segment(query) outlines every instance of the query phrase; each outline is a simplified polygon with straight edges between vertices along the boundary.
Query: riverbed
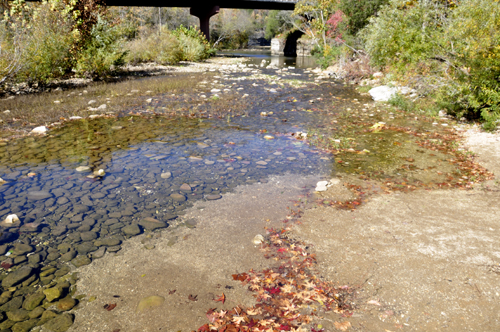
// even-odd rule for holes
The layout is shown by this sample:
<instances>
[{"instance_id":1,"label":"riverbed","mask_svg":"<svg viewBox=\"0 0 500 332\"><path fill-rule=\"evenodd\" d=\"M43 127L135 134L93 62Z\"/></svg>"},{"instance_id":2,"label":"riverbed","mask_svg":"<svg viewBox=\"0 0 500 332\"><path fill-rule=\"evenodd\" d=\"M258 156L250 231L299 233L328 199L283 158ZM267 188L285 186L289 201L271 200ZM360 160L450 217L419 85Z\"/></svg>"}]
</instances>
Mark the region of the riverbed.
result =
<instances>
[{"instance_id":1,"label":"riverbed","mask_svg":"<svg viewBox=\"0 0 500 332\"><path fill-rule=\"evenodd\" d=\"M163 77L140 79L93 91L87 88L58 92L51 98L45 98L46 108L57 107L68 114L64 120L50 123L47 134L5 138L0 144L0 221L14 213L20 220L4 224L0 249L3 272L1 307L8 317L0 325L0 330L13 330L40 325L54 329L54 322L75 330L116 330L128 331L196 329L205 319L203 311L220 287L236 301L252 305L251 298L226 279L232 274L268 265L251 240L266 227L280 227L290 211L307 201L322 205L352 209L365 203L371 195L395 191L406 192L420 188L437 189L444 186L466 188L488 176L484 169L471 167L470 160L449 143L456 139L447 119L434 120L412 116L374 103L343 83L319 76L310 68L300 68L284 61L275 63L265 57L259 60L238 58L218 59L185 72ZM163 322L153 307L141 316L134 316L138 302L149 295L177 298L167 305L171 313ZM317 181L332 179L330 193L311 196ZM154 88L163 80L167 81L180 78L180 88ZM200 301L193 300L194 292L200 293ZM338 178L351 184L344 187ZM119 304L108 310L101 307ZM227 309L239 303L227 304Z\"/></svg>"}]
</instances>

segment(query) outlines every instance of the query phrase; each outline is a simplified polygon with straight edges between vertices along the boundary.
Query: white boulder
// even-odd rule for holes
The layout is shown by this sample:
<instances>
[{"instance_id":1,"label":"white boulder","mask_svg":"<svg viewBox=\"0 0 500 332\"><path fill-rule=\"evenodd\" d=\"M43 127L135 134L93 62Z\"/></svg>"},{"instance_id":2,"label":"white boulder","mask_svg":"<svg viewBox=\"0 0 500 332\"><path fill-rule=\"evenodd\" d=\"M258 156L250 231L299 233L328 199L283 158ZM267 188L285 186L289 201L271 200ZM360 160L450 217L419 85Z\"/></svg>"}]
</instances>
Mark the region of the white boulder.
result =
<instances>
[{"instance_id":1,"label":"white boulder","mask_svg":"<svg viewBox=\"0 0 500 332\"><path fill-rule=\"evenodd\" d=\"M368 94L369 93L370 94L374 101L387 101L394 96L397 92L397 88L392 88L388 86L380 86L369 90Z\"/></svg>"},{"instance_id":2,"label":"white boulder","mask_svg":"<svg viewBox=\"0 0 500 332\"><path fill-rule=\"evenodd\" d=\"M316 186L315 191L320 192L326 191L327 189L328 181L319 181Z\"/></svg>"},{"instance_id":3,"label":"white boulder","mask_svg":"<svg viewBox=\"0 0 500 332\"><path fill-rule=\"evenodd\" d=\"M34 128L31 132L31 133L36 134L45 134L48 130L49 129L45 126L41 126Z\"/></svg>"}]
</instances>

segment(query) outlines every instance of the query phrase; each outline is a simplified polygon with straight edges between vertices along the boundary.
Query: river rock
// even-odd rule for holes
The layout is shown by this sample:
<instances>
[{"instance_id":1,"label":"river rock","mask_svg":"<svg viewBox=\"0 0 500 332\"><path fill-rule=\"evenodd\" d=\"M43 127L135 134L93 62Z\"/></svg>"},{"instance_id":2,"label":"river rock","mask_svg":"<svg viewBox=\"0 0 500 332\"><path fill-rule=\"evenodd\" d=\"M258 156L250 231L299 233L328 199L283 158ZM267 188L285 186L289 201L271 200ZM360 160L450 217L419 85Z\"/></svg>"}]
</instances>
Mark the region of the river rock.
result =
<instances>
[{"instance_id":1,"label":"river rock","mask_svg":"<svg viewBox=\"0 0 500 332\"><path fill-rule=\"evenodd\" d=\"M178 202L183 202L187 199L186 198L185 196L180 194L174 193L175 194L171 194L170 197L171 198L175 201Z\"/></svg>"},{"instance_id":2,"label":"river rock","mask_svg":"<svg viewBox=\"0 0 500 332\"><path fill-rule=\"evenodd\" d=\"M11 331L10 328L16 323L12 321L7 319L1 323L0 324L0 331Z\"/></svg>"},{"instance_id":3,"label":"river rock","mask_svg":"<svg viewBox=\"0 0 500 332\"><path fill-rule=\"evenodd\" d=\"M62 293L60 288L56 287L51 287L53 288L50 288L43 290L43 294L45 295L48 302L51 302L61 297Z\"/></svg>"},{"instance_id":4,"label":"river rock","mask_svg":"<svg viewBox=\"0 0 500 332\"><path fill-rule=\"evenodd\" d=\"M15 286L20 283L27 279L31 276L33 272L33 268L32 268L28 266L24 266L8 274L2 281L2 285L4 288L8 288L14 286Z\"/></svg>"},{"instance_id":5,"label":"river rock","mask_svg":"<svg viewBox=\"0 0 500 332\"><path fill-rule=\"evenodd\" d=\"M381 86L370 89L368 92L372 97L374 101L389 101L397 92L397 88L386 86Z\"/></svg>"},{"instance_id":6,"label":"river rock","mask_svg":"<svg viewBox=\"0 0 500 332\"><path fill-rule=\"evenodd\" d=\"M180 188L181 191L191 192L192 190L191 186L189 184L185 183L181 185Z\"/></svg>"},{"instance_id":7,"label":"river rock","mask_svg":"<svg viewBox=\"0 0 500 332\"><path fill-rule=\"evenodd\" d=\"M73 319L74 319L72 315L67 313L62 313L64 314L59 315L45 323L43 326L47 329L54 332L64 332L68 330L71 326L73 323Z\"/></svg>"},{"instance_id":8,"label":"river rock","mask_svg":"<svg viewBox=\"0 0 500 332\"><path fill-rule=\"evenodd\" d=\"M115 246L121 244L121 240L114 238L103 238L105 239L101 239L94 241L94 245L98 247L105 246L109 247L110 246Z\"/></svg>"},{"instance_id":9,"label":"river rock","mask_svg":"<svg viewBox=\"0 0 500 332\"><path fill-rule=\"evenodd\" d=\"M106 251L106 247L103 246L98 249L98 250L91 253L91 255L92 259L96 259L101 258L103 257Z\"/></svg>"},{"instance_id":10,"label":"river rock","mask_svg":"<svg viewBox=\"0 0 500 332\"><path fill-rule=\"evenodd\" d=\"M80 234L81 238L84 242L93 240L97 238L98 237L97 233L93 232L83 232L81 233Z\"/></svg>"},{"instance_id":11,"label":"river rock","mask_svg":"<svg viewBox=\"0 0 500 332\"><path fill-rule=\"evenodd\" d=\"M327 189L328 181L319 181L316 186L315 191L320 192L326 191Z\"/></svg>"},{"instance_id":12,"label":"river rock","mask_svg":"<svg viewBox=\"0 0 500 332\"><path fill-rule=\"evenodd\" d=\"M79 172L89 172L91 170L89 166L80 166L76 168L76 171Z\"/></svg>"},{"instance_id":13,"label":"river rock","mask_svg":"<svg viewBox=\"0 0 500 332\"><path fill-rule=\"evenodd\" d=\"M7 317L12 321L17 322L21 322L29 319L28 312L27 310L23 309L17 309L7 312Z\"/></svg>"},{"instance_id":14,"label":"river rock","mask_svg":"<svg viewBox=\"0 0 500 332\"><path fill-rule=\"evenodd\" d=\"M43 312L40 321L40 325L42 325L49 321L50 320L56 317L57 317L57 313L51 310L47 310Z\"/></svg>"},{"instance_id":15,"label":"river rock","mask_svg":"<svg viewBox=\"0 0 500 332\"><path fill-rule=\"evenodd\" d=\"M90 264L91 262L90 258L89 258L86 256L80 255L71 261L71 262L75 267L79 267Z\"/></svg>"},{"instance_id":16,"label":"river rock","mask_svg":"<svg viewBox=\"0 0 500 332\"><path fill-rule=\"evenodd\" d=\"M45 199L50 198L53 196L52 194L46 191L30 191L29 193L28 191L27 197L32 200L41 200Z\"/></svg>"},{"instance_id":17,"label":"river rock","mask_svg":"<svg viewBox=\"0 0 500 332\"><path fill-rule=\"evenodd\" d=\"M171 172L165 172L161 174L161 178L166 179L170 178L172 176Z\"/></svg>"},{"instance_id":18,"label":"river rock","mask_svg":"<svg viewBox=\"0 0 500 332\"><path fill-rule=\"evenodd\" d=\"M77 252L73 250L71 250L61 256L60 259L63 262L68 262L75 258L77 254Z\"/></svg>"},{"instance_id":19,"label":"river rock","mask_svg":"<svg viewBox=\"0 0 500 332\"><path fill-rule=\"evenodd\" d=\"M167 227L167 224L166 223L155 219L150 217L148 217L143 219L138 223L147 230L154 230L159 228L163 228Z\"/></svg>"},{"instance_id":20,"label":"river rock","mask_svg":"<svg viewBox=\"0 0 500 332\"><path fill-rule=\"evenodd\" d=\"M40 304L45 298L46 297L44 293L40 292L37 292L27 296L22 305L22 308L29 311L33 310L40 305Z\"/></svg>"},{"instance_id":21,"label":"river rock","mask_svg":"<svg viewBox=\"0 0 500 332\"><path fill-rule=\"evenodd\" d=\"M67 226L65 225L60 225L62 226L57 226L53 228L52 227L51 234L55 236L59 236L65 234L67 231Z\"/></svg>"},{"instance_id":22,"label":"river rock","mask_svg":"<svg viewBox=\"0 0 500 332\"><path fill-rule=\"evenodd\" d=\"M0 311L6 312L21 308L21 307L23 303L23 296L17 296L0 307Z\"/></svg>"},{"instance_id":23,"label":"river rock","mask_svg":"<svg viewBox=\"0 0 500 332\"><path fill-rule=\"evenodd\" d=\"M14 324L11 328L12 332L27 332L29 331L39 323L39 320L37 319L32 319Z\"/></svg>"},{"instance_id":24,"label":"river rock","mask_svg":"<svg viewBox=\"0 0 500 332\"><path fill-rule=\"evenodd\" d=\"M160 296L150 296L142 299L140 301L137 307L136 311L138 312L142 312L147 310L151 308L154 308L160 306L165 302L165 298Z\"/></svg>"},{"instance_id":25,"label":"river rock","mask_svg":"<svg viewBox=\"0 0 500 332\"><path fill-rule=\"evenodd\" d=\"M76 250L77 250L79 255L86 255L86 254L97 250L99 248L96 246L91 242L84 242L76 246Z\"/></svg>"},{"instance_id":26,"label":"river rock","mask_svg":"<svg viewBox=\"0 0 500 332\"><path fill-rule=\"evenodd\" d=\"M77 301L70 296L60 299L57 305L57 309L61 311L67 311L73 308L77 303Z\"/></svg>"},{"instance_id":27,"label":"river rock","mask_svg":"<svg viewBox=\"0 0 500 332\"><path fill-rule=\"evenodd\" d=\"M49 129L45 126L38 126L40 127L35 127L31 132L31 133L36 134L45 134L48 130Z\"/></svg>"},{"instance_id":28,"label":"river rock","mask_svg":"<svg viewBox=\"0 0 500 332\"><path fill-rule=\"evenodd\" d=\"M137 235L141 233L141 231L138 225L137 224L134 224L123 227L121 230L126 235L133 236Z\"/></svg>"},{"instance_id":29,"label":"river rock","mask_svg":"<svg viewBox=\"0 0 500 332\"><path fill-rule=\"evenodd\" d=\"M29 312L29 317L32 318L37 318L41 316L44 312L46 310L42 307L36 307L36 308Z\"/></svg>"},{"instance_id":30,"label":"river rock","mask_svg":"<svg viewBox=\"0 0 500 332\"><path fill-rule=\"evenodd\" d=\"M30 245L19 243L21 244L16 244L13 251L13 254L17 255L21 255L29 253L33 251L33 247L30 246Z\"/></svg>"},{"instance_id":31,"label":"river rock","mask_svg":"<svg viewBox=\"0 0 500 332\"><path fill-rule=\"evenodd\" d=\"M206 198L208 200L217 200L222 198L222 196L218 194L214 194L210 195L207 195Z\"/></svg>"}]
</instances>

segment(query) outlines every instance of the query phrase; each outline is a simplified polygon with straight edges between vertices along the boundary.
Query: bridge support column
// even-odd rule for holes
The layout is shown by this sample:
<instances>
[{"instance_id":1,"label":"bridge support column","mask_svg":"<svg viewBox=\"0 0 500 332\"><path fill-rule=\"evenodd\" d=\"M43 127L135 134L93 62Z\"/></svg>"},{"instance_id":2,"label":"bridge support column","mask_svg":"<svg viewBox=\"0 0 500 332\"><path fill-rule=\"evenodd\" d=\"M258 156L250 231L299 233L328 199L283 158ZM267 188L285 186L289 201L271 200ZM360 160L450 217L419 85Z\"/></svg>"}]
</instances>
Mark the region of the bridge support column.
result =
<instances>
[{"instance_id":1,"label":"bridge support column","mask_svg":"<svg viewBox=\"0 0 500 332\"><path fill-rule=\"evenodd\" d=\"M207 40L210 40L210 36L209 23L211 17L218 13L219 13L219 6L207 5L203 6L199 6L190 8L190 14L199 18L200 22L200 28L201 32L205 35Z\"/></svg>"}]
</instances>

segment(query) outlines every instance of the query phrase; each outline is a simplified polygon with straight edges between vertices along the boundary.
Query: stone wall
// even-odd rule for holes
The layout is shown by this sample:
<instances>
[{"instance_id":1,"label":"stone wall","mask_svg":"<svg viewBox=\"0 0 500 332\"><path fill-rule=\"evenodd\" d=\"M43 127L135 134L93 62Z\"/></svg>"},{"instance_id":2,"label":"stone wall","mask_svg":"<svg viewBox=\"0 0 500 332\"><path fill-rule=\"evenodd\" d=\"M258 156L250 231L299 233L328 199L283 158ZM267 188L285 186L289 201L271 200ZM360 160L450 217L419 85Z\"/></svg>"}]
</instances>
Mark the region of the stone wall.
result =
<instances>
[{"instance_id":1,"label":"stone wall","mask_svg":"<svg viewBox=\"0 0 500 332\"><path fill-rule=\"evenodd\" d=\"M271 41L271 54L274 55L284 55L284 49L286 40L283 38L273 38Z\"/></svg>"},{"instance_id":2,"label":"stone wall","mask_svg":"<svg viewBox=\"0 0 500 332\"><path fill-rule=\"evenodd\" d=\"M313 40L301 38L297 40L297 56L311 56L314 45Z\"/></svg>"}]
</instances>

